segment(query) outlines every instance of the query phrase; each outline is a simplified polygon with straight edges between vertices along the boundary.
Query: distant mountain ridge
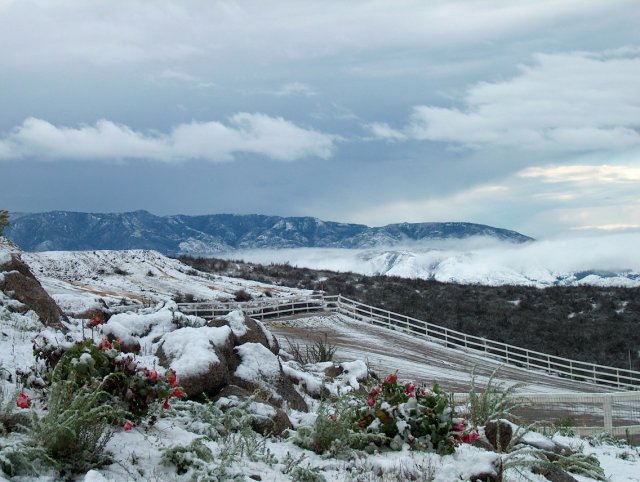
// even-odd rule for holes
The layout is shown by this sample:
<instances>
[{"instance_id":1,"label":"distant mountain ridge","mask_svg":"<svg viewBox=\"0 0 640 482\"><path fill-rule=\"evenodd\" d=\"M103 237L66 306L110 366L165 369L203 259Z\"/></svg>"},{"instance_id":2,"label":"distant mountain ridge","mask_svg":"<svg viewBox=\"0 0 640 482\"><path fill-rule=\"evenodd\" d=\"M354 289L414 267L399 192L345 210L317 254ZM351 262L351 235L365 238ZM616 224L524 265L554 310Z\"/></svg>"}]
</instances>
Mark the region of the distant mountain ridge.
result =
<instances>
[{"instance_id":1,"label":"distant mountain ridge","mask_svg":"<svg viewBox=\"0 0 640 482\"><path fill-rule=\"evenodd\" d=\"M240 249L321 247L344 248L367 248L379 246L394 246L405 243L429 239L462 239L478 235L516 243L532 241L529 237L514 231L473 223L453 222L400 223L379 227L324 221L311 217L287 217L260 215L240 215L222 214L191 216L183 215L157 216L145 211L101 214L61 211L42 213L17 213L12 215L12 224L6 234L25 251L128 249L150 249L172 255L181 254L208 255Z\"/></svg>"}]
</instances>

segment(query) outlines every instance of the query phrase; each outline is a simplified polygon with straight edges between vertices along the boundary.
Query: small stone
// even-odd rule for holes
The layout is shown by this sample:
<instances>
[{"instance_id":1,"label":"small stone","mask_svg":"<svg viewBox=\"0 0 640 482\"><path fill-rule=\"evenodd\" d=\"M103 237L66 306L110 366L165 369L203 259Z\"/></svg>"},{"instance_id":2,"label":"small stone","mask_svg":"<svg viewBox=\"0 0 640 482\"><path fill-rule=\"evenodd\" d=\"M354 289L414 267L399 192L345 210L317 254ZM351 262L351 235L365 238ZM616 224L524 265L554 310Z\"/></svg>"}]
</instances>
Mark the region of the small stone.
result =
<instances>
[{"instance_id":1,"label":"small stone","mask_svg":"<svg viewBox=\"0 0 640 482\"><path fill-rule=\"evenodd\" d=\"M535 466L531 468L531 472L537 475L541 475L551 482L578 482L577 480L566 472L553 465L544 465L542 466Z\"/></svg>"},{"instance_id":2,"label":"small stone","mask_svg":"<svg viewBox=\"0 0 640 482\"><path fill-rule=\"evenodd\" d=\"M485 426L485 436L494 448L499 451L505 451L511 442L513 434L513 430L510 424L502 420L494 421L489 421Z\"/></svg>"}]
</instances>

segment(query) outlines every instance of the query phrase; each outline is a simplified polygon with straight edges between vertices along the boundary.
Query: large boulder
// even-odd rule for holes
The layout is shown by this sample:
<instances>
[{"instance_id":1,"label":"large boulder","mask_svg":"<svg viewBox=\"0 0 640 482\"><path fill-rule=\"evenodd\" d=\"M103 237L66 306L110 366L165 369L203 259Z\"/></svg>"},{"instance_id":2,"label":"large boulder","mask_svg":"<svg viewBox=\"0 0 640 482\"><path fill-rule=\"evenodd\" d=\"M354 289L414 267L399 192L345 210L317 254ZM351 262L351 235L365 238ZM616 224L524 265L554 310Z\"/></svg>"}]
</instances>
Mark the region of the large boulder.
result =
<instances>
[{"instance_id":1,"label":"large boulder","mask_svg":"<svg viewBox=\"0 0 640 482\"><path fill-rule=\"evenodd\" d=\"M163 366L172 368L178 375L179 382L189 397L193 398L203 395L212 396L217 394L222 388L228 384L235 364L233 352L233 346L234 340L231 329L227 326L220 327L185 327L166 334L162 338L156 354Z\"/></svg>"},{"instance_id":2,"label":"large boulder","mask_svg":"<svg viewBox=\"0 0 640 482\"><path fill-rule=\"evenodd\" d=\"M236 346L234 350L241 360L234 373L232 379L234 384L253 392L264 392L271 402L275 405L282 408L288 407L296 410L307 411L308 407L302 396L297 392L291 379L284 373L279 358L264 345L257 343L246 343Z\"/></svg>"},{"instance_id":3,"label":"large boulder","mask_svg":"<svg viewBox=\"0 0 640 482\"><path fill-rule=\"evenodd\" d=\"M254 394L243 388L233 385L227 385L218 394L214 399L216 405L224 411L229 408L245 404L247 410L251 417L251 424L253 429L257 432L264 435L271 434L279 436L286 430L292 428L291 422L286 412L268 401L260 398L258 394Z\"/></svg>"},{"instance_id":4,"label":"large boulder","mask_svg":"<svg viewBox=\"0 0 640 482\"><path fill-rule=\"evenodd\" d=\"M239 398L245 398L249 394L259 400L268 404L276 410L275 417L282 417L278 410L289 408L307 412L308 407L303 397L297 390L292 379L284 371L279 358L275 352L279 352L279 347L272 334L260 323L247 317L242 311L234 311L223 317L207 322L206 326L181 328L164 334L161 339L156 353L162 365L175 370L180 384L190 398L206 395L211 398L218 398L232 386L237 390L243 390L246 395L238 394ZM285 424L283 418L273 430L277 432Z\"/></svg>"},{"instance_id":5,"label":"large boulder","mask_svg":"<svg viewBox=\"0 0 640 482\"><path fill-rule=\"evenodd\" d=\"M7 296L20 302L37 314L41 322L47 326L66 331L66 327L61 323L68 320L66 316L32 273L29 267L21 258L19 252L3 252L4 256L0 260L0 291L4 292Z\"/></svg>"},{"instance_id":6,"label":"large boulder","mask_svg":"<svg viewBox=\"0 0 640 482\"><path fill-rule=\"evenodd\" d=\"M270 349L274 354L278 354L280 349L277 339L273 335L264 325L262 322L253 319L246 315L241 310L236 310L223 317L214 319L207 322L207 326L229 326L232 330L236 339L236 345L240 345L246 343L258 343Z\"/></svg>"}]
</instances>

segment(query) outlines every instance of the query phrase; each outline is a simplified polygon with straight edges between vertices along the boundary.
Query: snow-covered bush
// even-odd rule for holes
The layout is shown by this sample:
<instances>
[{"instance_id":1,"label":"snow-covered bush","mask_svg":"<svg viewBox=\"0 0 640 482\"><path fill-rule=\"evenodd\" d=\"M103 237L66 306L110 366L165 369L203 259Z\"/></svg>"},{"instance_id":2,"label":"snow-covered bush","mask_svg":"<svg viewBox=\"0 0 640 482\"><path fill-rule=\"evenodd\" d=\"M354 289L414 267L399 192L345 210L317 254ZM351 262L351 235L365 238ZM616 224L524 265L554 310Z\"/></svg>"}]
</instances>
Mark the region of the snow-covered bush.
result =
<instances>
[{"instance_id":1,"label":"snow-covered bush","mask_svg":"<svg viewBox=\"0 0 640 482\"><path fill-rule=\"evenodd\" d=\"M106 454L105 447L113 435L112 424L122 421L125 414L111 403L112 396L104 390L113 376L108 377L95 386L79 385L74 379L72 368L68 378L63 378L60 371L54 370L53 379L49 393L46 414L39 419L34 413L31 433L33 444L44 447L49 459L62 471L81 472L110 463L110 457Z\"/></svg>"},{"instance_id":2,"label":"snow-covered bush","mask_svg":"<svg viewBox=\"0 0 640 482\"><path fill-rule=\"evenodd\" d=\"M163 376L156 371L139 366L132 356L122 353L117 342L111 343L105 338L96 345L93 340L88 339L74 345L65 351L56 365L52 375L53 381L69 380L80 386L93 387L101 383L103 389L111 398L111 403L116 404L130 414L131 418L138 419L147 416L151 404L161 400L167 408L170 397L184 397L184 391L178 386L176 374L173 370L167 370Z\"/></svg>"},{"instance_id":3,"label":"snow-covered bush","mask_svg":"<svg viewBox=\"0 0 640 482\"><path fill-rule=\"evenodd\" d=\"M350 449L366 449L384 443L384 435L363 432L357 429L356 422L358 418L358 410L361 405L361 400L351 392L332 401L322 400L318 409L314 424L310 426L301 426L293 436L293 442L302 447L320 454L328 454L332 456L336 456Z\"/></svg>"},{"instance_id":4,"label":"snow-covered bush","mask_svg":"<svg viewBox=\"0 0 640 482\"><path fill-rule=\"evenodd\" d=\"M395 373L390 375L380 384L372 388L363 407L359 411L358 427L364 432L384 434L386 443L391 449L400 450L405 444L414 449L432 451L442 454L452 454L457 442L462 440L467 429L462 419L455 419L455 414L448 395L440 390L437 383L430 389L420 388L410 382L401 384Z\"/></svg>"},{"instance_id":5,"label":"snow-covered bush","mask_svg":"<svg viewBox=\"0 0 640 482\"><path fill-rule=\"evenodd\" d=\"M165 465L175 466L177 474L186 476L193 480L205 481L224 480L246 480L242 473L242 464L248 461L272 466L278 461L267 446L267 439L253 431L252 426L254 415L250 409L253 400L245 400L236 405L225 406L223 411L213 402L200 403L191 401L183 401L175 403L171 413L183 422L190 421L188 427L191 431L204 435L185 445L175 445L164 450L162 460Z\"/></svg>"}]
</instances>

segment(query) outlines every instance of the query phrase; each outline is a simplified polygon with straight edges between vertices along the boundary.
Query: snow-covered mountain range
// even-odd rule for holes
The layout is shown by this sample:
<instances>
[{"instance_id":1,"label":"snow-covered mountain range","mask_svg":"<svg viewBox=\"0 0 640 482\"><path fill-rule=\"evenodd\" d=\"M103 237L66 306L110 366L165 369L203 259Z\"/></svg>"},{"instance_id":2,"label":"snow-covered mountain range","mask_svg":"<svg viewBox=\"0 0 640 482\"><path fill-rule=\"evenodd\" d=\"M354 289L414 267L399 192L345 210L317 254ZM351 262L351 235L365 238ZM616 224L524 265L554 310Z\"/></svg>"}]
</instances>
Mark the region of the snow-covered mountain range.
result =
<instances>
[{"instance_id":1,"label":"snow-covered mountain range","mask_svg":"<svg viewBox=\"0 0 640 482\"><path fill-rule=\"evenodd\" d=\"M273 249L311 247L354 248L369 248L377 246L393 246L404 243L427 240L460 239L482 236L519 243L533 240L517 232L478 224L453 222L439 223L402 223L379 227L323 221L313 217L288 217L257 215L234 215L222 214L198 216L156 216L145 211L115 214L99 214L59 211L44 213L26 214L12 213L12 226L6 233L25 251L124 249L152 249L167 254L188 254L204 256L240 249L268 248Z\"/></svg>"}]
</instances>

